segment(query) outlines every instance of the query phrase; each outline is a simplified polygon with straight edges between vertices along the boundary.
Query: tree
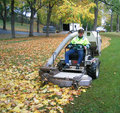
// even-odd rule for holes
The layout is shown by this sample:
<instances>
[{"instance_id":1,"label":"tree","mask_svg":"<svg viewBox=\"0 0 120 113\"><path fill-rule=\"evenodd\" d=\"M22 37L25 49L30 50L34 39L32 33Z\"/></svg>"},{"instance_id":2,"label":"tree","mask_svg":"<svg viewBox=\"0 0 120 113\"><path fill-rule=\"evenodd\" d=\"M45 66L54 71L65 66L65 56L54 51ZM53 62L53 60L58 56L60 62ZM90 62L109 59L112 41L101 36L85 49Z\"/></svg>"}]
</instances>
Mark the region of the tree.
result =
<instances>
[{"instance_id":1,"label":"tree","mask_svg":"<svg viewBox=\"0 0 120 113\"><path fill-rule=\"evenodd\" d=\"M78 23L82 24L81 23L81 18L84 19L86 18L90 21L94 19L94 15L90 10L94 8L95 6L96 5L92 2L87 1L89 0L80 1L76 0L74 2L72 1L64 0L64 3L59 7L57 11L58 17L60 20L62 17L62 21L65 23L75 23L73 22Z\"/></svg>"},{"instance_id":2,"label":"tree","mask_svg":"<svg viewBox=\"0 0 120 113\"><path fill-rule=\"evenodd\" d=\"M37 0L27 0L26 3L27 3L29 8L30 8L31 12L30 21L30 25L29 36L33 36L33 27L34 21L34 17L38 10L42 8L44 6L44 2L45 2L47 1Z\"/></svg>"},{"instance_id":3,"label":"tree","mask_svg":"<svg viewBox=\"0 0 120 113\"><path fill-rule=\"evenodd\" d=\"M119 25L120 27L119 22L120 9L120 0L115 0L114 3L116 6L117 8L118 6L118 11L116 12L117 18L117 22L116 22L117 24L116 27L117 25L116 32L119 32Z\"/></svg>"},{"instance_id":4,"label":"tree","mask_svg":"<svg viewBox=\"0 0 120 113\"><path fill-rule=\"evenodd\" d=\"M47 20L46 27L47 25L46 33L46 37L49 37L49 26L51 17L52 11L54 7L60 5L61 4L63 0L47 0L46 4L47 10Z\"/></svg>"},{"instance_id":5,"label":"tree","mask_svg":"<svg viewBox=\"0 0 120 113\"><path fill-rule=\"evenodd\" d=\"M117 30L115 31L119 32L119 14L117 14Z\"/></svg>"},{"instance_id":6,"label":"tree","mask_svg":"<svg viewBox=\"0 0 120 113\"><path fill-rule=\"evenodd\" d=\"M94 2L96 5L95 9L94 7L94 11L95 19L94 20L93 31L96 31L97 24L98 12L98 0L94 0Z\"/></svg>"},{"instance_id":7,"label":"tree","mask_svg":"<svg viewBox=\"0 0 120 113\"><path fill-rule=\"evenodd\" d=\"M19 9L21 13L20 12L21 16L21 20L20 18L21 22L20 20L22 26L24 22L24 17L23 13L25 12L25 6L26 8L24 1L18 1L20 2L19 7Z\"/></svg>"},{"instance_id":8,"label":"tree","mask_svg":"<svg viewBox=\"0 0 120 113\"><path fill-rule=\"evenodd\" d=\"M111 9L111 21L110 26L111 30L109 31L113 32L113 11Z\"/></svg>"},{"instance_id":9,"label":"tree","mask_svg":"<svg viewBox=\"0 0 120 113\"><path fill-rule=\"evenodd\" d=\"M39 30L40 20L40 16L38 12L37 14L37 32L39 33L40 32Z\"/></svg>"},{"instance_id":10,"label":"tree","mask_svg":"<svg viewBox=\"0 0 120 113\"><path fill-rule=\"evenodd\" d=\"M39 17L39 19L40 23L45 25L47 20L47 10L46 12L47 8L45 6L43 7L42 8L38 10L37 14Z\"/></svg>"},{"instance_id":11,"label":"tree","mask_svg":"<svg viewBox=\"0 0 120 113\"><path fill-rule=\"evenodd\" d=\"M40 24L44 24L45 25L46 24L47 16L46 8L44 7L43 7L37 11L37 30L38 34L40 31Z\"/></svg>"},{"instance_id":12,"label":"tree","mask_svg":"<svg viewBox=\"0 0 120 113\"><path fill-rule=\"evenodd\" d=\"M30 22L29 36L33 36L33 28L34 20L34 16L36 12L35 6L36 4L36 0L27 0L27 2L29 5L31 11Z\"/></svg>"},{"instance_id":13,"label":"tree","mask_svg":"<svg viewBox=\"0 0 120 113\"><path fill-rule=\"evenodd\" d=\"M13 0L11 0L11 28L12 38L15 38L15 20L14 15L15 17L14 11L14 7L15 1Z\"/></svg>"},{"instance_id":14,"label":"tree","mask_svg":"<svg viewBox=\"0 0 120 113\"><path fill-rule=\"evenodd\" d=\"M95 5L96 3L96 7L94 9L94 13L95 17L94 21L93 30L96 31L97 24L98 18L98 11L99 9L98 4L99 2L103 3L108 6L112 7L116 5L113 4L113 0L94 0ZM93 0L89 0L92 1L93 1ZM112 18L111 17L111 19L112 19ZM111 20L111 22L112 22L112 21Z\"/></svg>"},{"instance_id":15,"label":"tree","mask_svg":"<svg viewBox=\"0 0 120 113\"><path fill-rule=\"evenodd\" d=\"M108 31L113 32L113 17L114 13L113 2L112 0L108 1L110 0L107 0L107 2L101 1L105 4L105 8L106 8L109 13L110 11L110 17L108 17L107 21L110 21L108 22L107 22L106 26L108 30ZM110 19L109 20L109 18L110 18ZM110 28L109 29L109 27L110 27Z\"/></svg>"},{"instance_id":16,"label":"tree","mask_svg":"<svg viewBox=\"0 0 120 113\"><path fill-rule=\"evenodd\" d=\"M119 0L113 0L115 1L112 0L108 2L112 5L109 6L111 11L111 22L110 26L111 28L111 32L113 32L113 13L116 12L116 17L117 15L116 22L116 31L119 32L119 11L120 11L119 6L120 8L120 4ZM115 9L119 9L119 10L117 10Z\"/></svg>"},{"instance_id":17,"label":"tree","mask_svg":"<svg viewBox=\"0 0 120 113\"><path fill-rule=\"evenodd\" d=\"M6 30L6 26L7 14L7 6L9 2L8 0L1 0L0 3L0 15L3 21L3 29Z\"/></svg>"},{"instance_id":18,"label":"tree","mask_svg":"<svg viewBox=\"0 0 120 113\"><path fill-rule=\"evenodd\" d=\"M52 9L54 5L51 5L50 0L49 0L48 4L47 8L48 6L47 11L47 26L46 33L46 37L49 37L49 27L50 21L52 10Z\"/></svg>"},{"instance_id":19,"label":"tree","mask_svg":"<svg viewBox=\"0 0 120 113\"><path fill-rule=\"evenodd\" d=\"M110 23L111 29L111 33L113 30L113 12L116 12L117 17L116 22L116 27L117 25L116 30L118 33L119 31L119 18L120 12L119 14L120 10L120 7L119 9L120 5L120 0L98 0L106 4L109 8L110 11L111 9L111 25Z\"/></svg>"}]
</instances>

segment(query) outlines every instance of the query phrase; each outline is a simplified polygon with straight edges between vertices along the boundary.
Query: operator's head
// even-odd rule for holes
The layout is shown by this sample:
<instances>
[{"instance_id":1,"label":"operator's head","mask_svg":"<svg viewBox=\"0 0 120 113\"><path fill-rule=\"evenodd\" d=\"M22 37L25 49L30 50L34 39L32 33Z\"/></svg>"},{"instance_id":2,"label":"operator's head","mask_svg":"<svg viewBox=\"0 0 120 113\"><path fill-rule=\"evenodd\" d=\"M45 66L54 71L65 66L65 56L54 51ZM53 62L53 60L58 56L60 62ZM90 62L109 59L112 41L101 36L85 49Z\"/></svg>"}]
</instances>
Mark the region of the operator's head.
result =
<instances>
[{"instance_id":1,"label":"operator's head","mask_svg":"<svg viewBox=\"0 0 120 113\"><path fill-rule=\"evenodd\" d=\"M78 36L81 37L82 37L84 33L84 29L82 27L78 29Z\"/></svg>"}]
</instances>

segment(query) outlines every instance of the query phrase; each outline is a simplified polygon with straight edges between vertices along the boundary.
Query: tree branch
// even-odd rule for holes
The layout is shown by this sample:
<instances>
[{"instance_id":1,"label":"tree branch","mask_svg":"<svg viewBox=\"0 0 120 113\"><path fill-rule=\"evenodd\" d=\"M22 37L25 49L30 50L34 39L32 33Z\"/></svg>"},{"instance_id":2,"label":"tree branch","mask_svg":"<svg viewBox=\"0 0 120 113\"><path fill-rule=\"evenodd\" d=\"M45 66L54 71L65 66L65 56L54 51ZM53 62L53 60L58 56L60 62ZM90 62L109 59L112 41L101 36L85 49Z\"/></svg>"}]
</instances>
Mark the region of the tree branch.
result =
<instances>
[{"instance_id":1,"label":"tree branch","mask_svg":"<svg viewBox=\"0 0 120 113\"><path fill-rule=\"evenodd\" d=\"M108 1L104 0L99 0L100 2L105 3L105 4L111 6L115 6L112 4L106 2Z\"/></svg>"},{"instance_id":2,"label":"tree branch","mask_svg":"<svg viewBox=\"0 0 120 113\"><path fill-rule=\"evenodd\" d=\"M32 3L28 0L27 1L30 6L31 4Z\"/></svg>"},{"instance_id":3,"label":"tree branch","mask_svg":"<svg viewBox=\"0 0 120 113\"><path fill-rule=\"evenodd\" d=\"M115 9L112 9L113 11L119 14L120 14L119 12L119 8L114 5L109 3L105 0L98 0L101 2L107 5L108 6L110 6Z\"/></svg>"}]
</instances>

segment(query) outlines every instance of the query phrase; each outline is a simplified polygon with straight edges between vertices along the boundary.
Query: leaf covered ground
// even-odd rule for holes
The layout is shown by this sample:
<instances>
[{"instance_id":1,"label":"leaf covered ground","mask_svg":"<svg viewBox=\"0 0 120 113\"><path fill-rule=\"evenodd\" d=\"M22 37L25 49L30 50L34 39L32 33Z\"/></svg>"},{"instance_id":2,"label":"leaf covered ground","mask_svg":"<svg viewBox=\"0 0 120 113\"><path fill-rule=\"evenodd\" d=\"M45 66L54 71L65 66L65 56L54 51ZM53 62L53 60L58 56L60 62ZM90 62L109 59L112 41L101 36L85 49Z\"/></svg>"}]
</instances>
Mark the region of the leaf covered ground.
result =
<instances>
[{"instance_id":1,"label":"leaf covered ground","mask_svg":"<svg viewBox=\"0 0 120 113\"><path fill-rule=\"evenodd\" d=\"M52 36L48 37L50 38L42 37L23 38L8 40L4 40L0 41L0 112L10 113L14 112L21 113L37 113L46 112L55 113L59 112L63 113L63 106L69 103L74 104L72 101L74 100L74 96L77 96L76 97L82 93L80 92L86 92L86 88L81 87L77 90L74 90L72 87L68 88L61 88L56 85L54 85L50 83L44 86L43 87L42 82L38 73L39 67L45 64L56 48L67 35L56 35ZM103 44L102 49L107 46L109 45L109 38L104 37L103 40ZM56 61L57 63L59 59L63 57L64 49Z\"/></svg>"}]
</instances>

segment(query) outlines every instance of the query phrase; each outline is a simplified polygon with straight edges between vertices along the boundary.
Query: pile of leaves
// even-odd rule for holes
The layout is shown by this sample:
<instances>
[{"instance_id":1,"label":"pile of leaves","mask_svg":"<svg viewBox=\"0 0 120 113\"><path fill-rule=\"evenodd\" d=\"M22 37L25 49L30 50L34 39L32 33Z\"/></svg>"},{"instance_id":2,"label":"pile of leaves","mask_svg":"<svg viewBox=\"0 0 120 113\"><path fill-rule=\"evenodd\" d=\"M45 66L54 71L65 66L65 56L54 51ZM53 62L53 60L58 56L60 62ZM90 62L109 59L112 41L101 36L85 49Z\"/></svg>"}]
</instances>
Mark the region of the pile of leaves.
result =
<instances>
[{"instance_id":1,"label":"pile of leaves","mask_svg":"<svg viewBox=\"0 0 120 113\"><path fill-rule=\"evenodd\" d=\"M102 40L102 47L101 48L102 50L106 48L110 45L110 40L112 40L108 37L104 37Z\"/></svg>"},{"instance_id":2,"label":"pile of leaves","mask_svg":"<svg viewBox=\"0 0 120 113\"><path fill-rule=\"evenodd\" d=\"M85 88L81 87L77 90L73 89L72 87L66 88L61 88L51 83L48 84L43 86L43 84L40 77L38 73L39 67L45 64L56 48L66 36L67 35L55 35L48 38L44 37L43 37L22 38L10 40L0 41L0 51L1 49L0 56L0 112L5 112L9 113L13 112L20 113L37 113L46 112L55 113L59 112L63 113L63 106L69 103L73 104L75 103L71 102L75 99L72 97L76 96L76 97L82 93L80 92L86 92ZM59 56L56 62L61 58L63 57L64 49Z\"/></svg>"}]
</instances>

